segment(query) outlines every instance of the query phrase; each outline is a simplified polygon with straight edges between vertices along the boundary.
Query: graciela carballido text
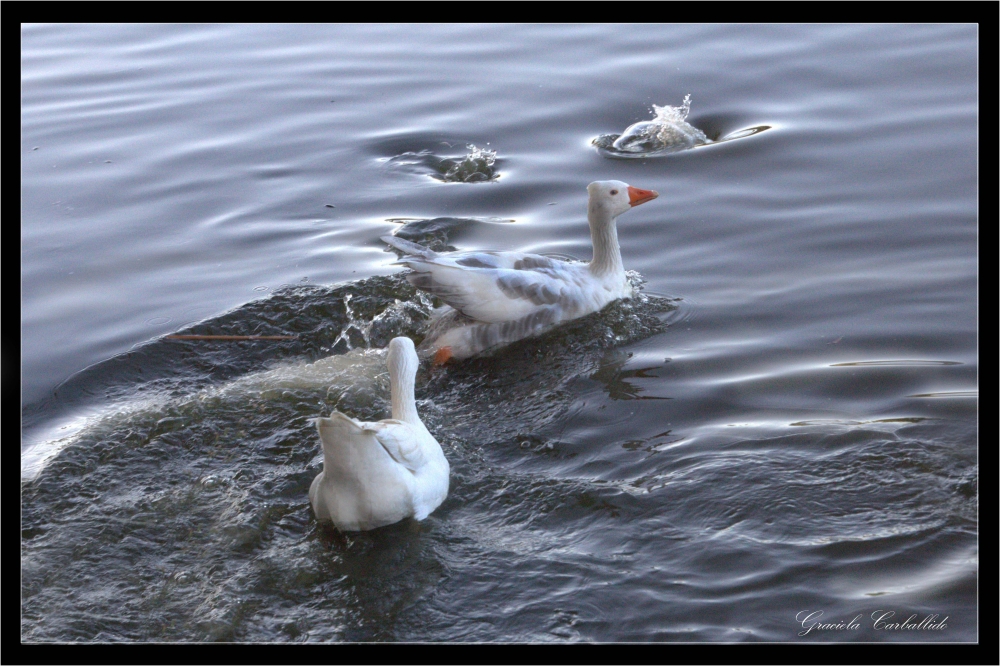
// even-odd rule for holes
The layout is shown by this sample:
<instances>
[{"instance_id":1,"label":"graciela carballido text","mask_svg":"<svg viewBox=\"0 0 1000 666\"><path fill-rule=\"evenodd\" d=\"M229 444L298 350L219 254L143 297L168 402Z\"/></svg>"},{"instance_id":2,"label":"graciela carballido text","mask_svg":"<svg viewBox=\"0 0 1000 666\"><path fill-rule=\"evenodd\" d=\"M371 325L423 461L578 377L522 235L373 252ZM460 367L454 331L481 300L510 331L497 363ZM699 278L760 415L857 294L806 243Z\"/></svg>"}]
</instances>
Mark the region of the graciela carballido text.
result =
<instances>
[{"instance_id":1,"label":"graciela carballido text","mask_svg":"<svg viewBox=\"0 0 1000 666\"><path fill-rule=\"evenodd\" d=\"M904 619L896 611L879 609L871 613L872 629L876 631L938 631L946 629L948 617L940 618L939 614L926 615L921 619L919 614L914 613ZM813 632L838 631L856 631L862 629L862 619L865 613L860 613L850 620L828 621L823 621L824 611L800 611L796 616L796 622L801 624L802 630L798 632L798 636L805 636Z\"/></svg>"}]
</instances>

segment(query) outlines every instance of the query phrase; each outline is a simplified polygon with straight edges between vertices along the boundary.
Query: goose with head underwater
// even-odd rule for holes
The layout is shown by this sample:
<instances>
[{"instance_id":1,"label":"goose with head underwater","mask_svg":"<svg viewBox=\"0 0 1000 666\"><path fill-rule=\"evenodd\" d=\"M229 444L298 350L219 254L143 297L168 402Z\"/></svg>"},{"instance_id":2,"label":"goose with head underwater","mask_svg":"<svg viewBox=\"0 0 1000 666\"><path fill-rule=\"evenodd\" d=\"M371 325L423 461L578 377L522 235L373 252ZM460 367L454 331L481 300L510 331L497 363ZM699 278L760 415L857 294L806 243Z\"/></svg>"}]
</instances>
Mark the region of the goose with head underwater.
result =
<instances>
[{"instance_id":1,"label":"goose with head underwater","mask_svg":"<svg viewBox=\"0 0 1000 666\"><path fill-rule=\"evenodd\" d=\"M340 531L367 530L394 523L411 516L418 520L424 519L444 501L449 489L449 465L439 444L423 424L417 412L414 395L415 376L420 362L410 338L396 337L389 344L387 362L390 375L392 418L376 422L360 422L336 411L328 418L316 419L324 455L323 470L310 485L309 497L317 520L332 521Z\"/></svg>"},{"instance_id":2,"label":"goose with head underwater","mask_svg":"<svg viewBox=\"0 0 1000 666\"><path fill-rule=\"evenodd\" d=\"M593 247L593 259L588 263L573 263L539 255L516 252L473 251L437 253L418 244L392 236L383 236L381 240L405 254L397 263L413 270L405 276L412 285L438 297L447 305L436 313L421 348L434 354L435 363L443 363L451 358L462 359L544 332L559 324L598 311L615 300L633 296L633 290L626 277L616 230L616 218L632 208L658 197L658 192L633 187L621 181L595 181L588 186L588 217Z\"/></svg>"}]
</instances>

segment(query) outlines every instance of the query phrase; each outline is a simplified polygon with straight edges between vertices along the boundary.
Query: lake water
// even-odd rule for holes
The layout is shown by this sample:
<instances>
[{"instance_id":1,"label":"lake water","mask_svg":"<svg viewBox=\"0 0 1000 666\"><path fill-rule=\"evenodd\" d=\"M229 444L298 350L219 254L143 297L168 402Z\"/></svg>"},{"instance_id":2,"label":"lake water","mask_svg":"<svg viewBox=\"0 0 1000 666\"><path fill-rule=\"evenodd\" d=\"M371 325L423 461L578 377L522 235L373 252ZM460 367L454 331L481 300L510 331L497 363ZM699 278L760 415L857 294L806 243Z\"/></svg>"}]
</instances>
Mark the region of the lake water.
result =
<instances>
[{"instance_id":1,"label":"lake water","mask_svg":"<svg viewBox=\"0 0 1000 666\"><path fill-rule=\"evenodd\" d=\"M975 25L769 26L228 26L33 25L22 27L21 149L22 641L974 641L978 639L978 31ZM624 263L645 281L643 296L482 358L420 372L417 407L451 463L451 495L428 519L347 535L314 521L306 492L323 464L313 418L337 409L366 420L388 415L383 347L394 334L420 338L429 303L406 284L380 236L405 228L412 238L457 248L543 252L590 260L585 185L615 178L661 194L618 220ZM678 152L622 156L593 145L691 94L688 122L714 142ZM297 335L291 340L219 341L165 339L176 333ZM804 630L814 622L851 622L858 627Z\"/></svg>"}]
</instances>

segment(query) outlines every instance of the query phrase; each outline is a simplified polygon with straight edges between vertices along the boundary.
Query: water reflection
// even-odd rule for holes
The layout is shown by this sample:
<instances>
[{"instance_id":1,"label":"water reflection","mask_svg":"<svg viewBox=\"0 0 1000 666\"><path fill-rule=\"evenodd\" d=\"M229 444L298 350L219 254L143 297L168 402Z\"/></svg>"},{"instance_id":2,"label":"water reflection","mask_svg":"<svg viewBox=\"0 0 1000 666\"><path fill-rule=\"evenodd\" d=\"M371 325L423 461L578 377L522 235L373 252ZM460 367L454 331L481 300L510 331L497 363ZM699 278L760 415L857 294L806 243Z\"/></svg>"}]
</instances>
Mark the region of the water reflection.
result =
<instances>
[{"instance_id":1,"label":"water reflection","mask_svg":"<svg viewBox=\"0 0 1000 666\"><path fill-rule=\"evenodd\" d=\"M459 249L449 243L462 234L480 224L494 224L513 223L514 219L504 218L473 218L438 217L429 219L417 218L389 218L388 222L403 223L401 227L393 235L414 242L437 252L450 252ZM385 251L391 251L389 247Z\"/></svg>"},{"instance_id":2,"label":"water reflection","mask_svg":"<svg viewBox=\"0 0 1000 666\"><path fill-rule=\"evenodd\" d=\"M625 369L626 365L632 357L632 353L616 349L610 351L602 358L600 368L589 377L603 384L611 400L669 400L669 397L642 395L644 389L625 380L632 378L660 378L655 374L647 374L663 366Z\"/></svg>"}]
</instances>

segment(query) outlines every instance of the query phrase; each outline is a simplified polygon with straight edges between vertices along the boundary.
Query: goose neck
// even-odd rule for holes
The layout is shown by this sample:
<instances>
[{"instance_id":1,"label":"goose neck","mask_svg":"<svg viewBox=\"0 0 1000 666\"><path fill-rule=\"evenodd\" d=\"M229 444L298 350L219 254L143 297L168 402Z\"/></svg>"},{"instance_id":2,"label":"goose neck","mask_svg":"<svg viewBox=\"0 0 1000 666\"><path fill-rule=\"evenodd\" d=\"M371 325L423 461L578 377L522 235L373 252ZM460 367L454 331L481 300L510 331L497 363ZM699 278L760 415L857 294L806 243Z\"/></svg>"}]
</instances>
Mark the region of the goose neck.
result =
<instances>
[{"instance_id":1,"label":"goose neck","mask_svg":"<svg viewBox=\"0 0 1000 666\"><path fill-rule=\"evenodd\" d=\"M404 368L390 369L392 418L410 423L421 423L416 408L414 391L415 377L415 370L405 366Z\"/></svg>"},{"instance_id":2,"label":"goose neck","mask_svg":"<svg viewBox=\"0 0 1000 666\"><path fill-rule=\"evenodd\" d=\"M615 274L624 274L624 269L622 261L616 226L616 219L605 212L593 210L589 212L588 218L590 225L593 249L593 258L590 264L590 269L593 274L600 277Z\"/></svg>"}]
</instances>

